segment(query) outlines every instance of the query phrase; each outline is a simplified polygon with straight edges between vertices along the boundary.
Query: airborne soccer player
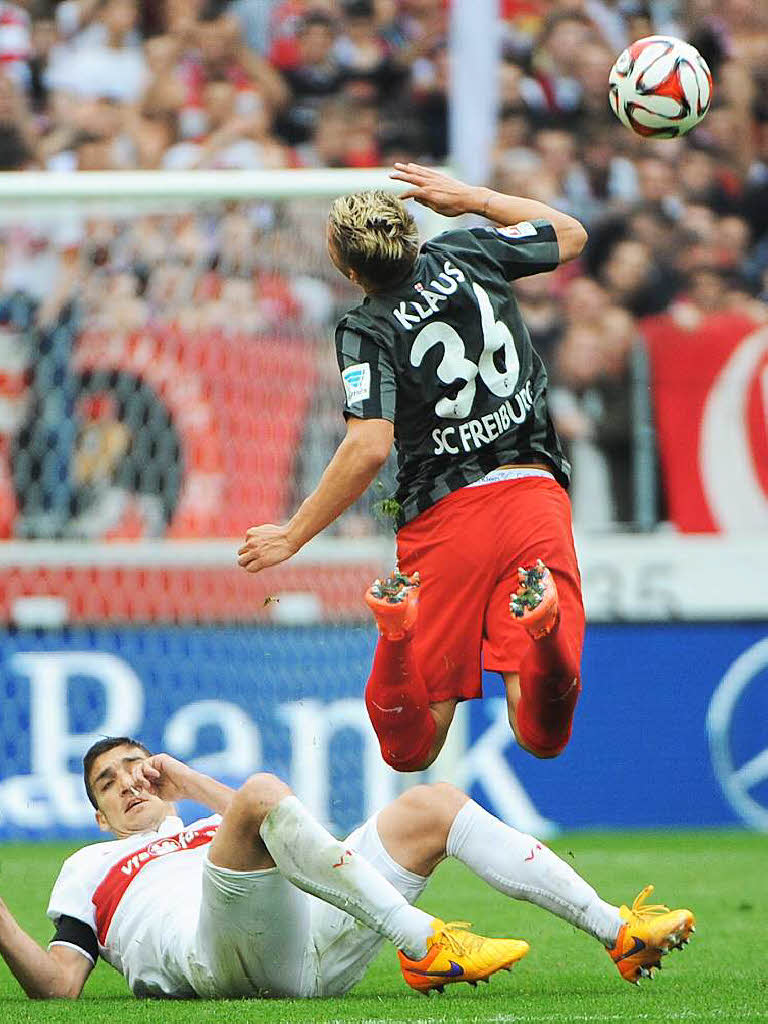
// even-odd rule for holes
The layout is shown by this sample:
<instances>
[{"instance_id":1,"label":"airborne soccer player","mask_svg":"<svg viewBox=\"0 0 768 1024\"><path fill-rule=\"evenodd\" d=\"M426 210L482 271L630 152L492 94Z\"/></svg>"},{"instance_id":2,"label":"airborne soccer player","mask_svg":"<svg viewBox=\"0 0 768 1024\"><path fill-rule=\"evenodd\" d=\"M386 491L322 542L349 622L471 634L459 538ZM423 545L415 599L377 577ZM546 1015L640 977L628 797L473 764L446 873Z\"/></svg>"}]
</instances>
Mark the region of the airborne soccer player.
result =
<instances>
[{"instance_id":1,"label":"airborne soccer player","mask_svg":"<svg viewBox=\"0 0 768 1024\"><path fill-rule=\"evenodd\" d=\"M567 492L569 470L546 406L547 378L509 285L514 279L551 270L579 255L588 237L580 222L539 202L473 187L418 164L397 164L393 177L412 186L405 196L445 215L477 214L488 219L489 225L446 232L420 247L414 220L399 198L380 190L337 198L330 211L328 249L335 266L366 293L362 303L342 317L336 332L337 354L346 395L347 433L317 487L286 525L250 528L238 562L251 573L284 561L329 524L368 488L395 443L398 457L397 526L398 568L389 579L375 581L366 598L377 620L380 637L366 693L367 708L386 762L402 772L429 767L443 746L457 702L482 696L482 667L499 672L505 681L511 726L521 747L539 757L556 757L566 746L579 693L584 616Z\"/></svg>"},{"instance_id":2,"label":"airborne soccer player","mask_svg":"<svg viewBox=\"0 0 768 1024\"><path fill-rule=\"evenodd\" d=\"M426 994L451 983L481 981L512 965L529 951L527 943L512 939L486 939L410 905L421 895L435 866L447 856L455 857L501 893L537 904L594 936L604 945L624 978L632 983L651 975L665 951L685 945L694 926L691 911L645 906L646 888L631 908L610 906L568 866L532 837L510 829L449 784L413 787L344 840L335 840L308 812L283 782L271 775L255 775L236 792L165 754L153 756L137 741L119 736L98 741L84 757L84 782L101 828L116 838L84 847L65 861L51 895L47 913L57 929L47 951L22 930L0 899L0 954L31 998L78 998L99 956L118 969L136 996L226 998L270 996L311 997L342 995L361 979L385 938L398 947L402 973L408 985ZM194 799L216 813L186 826L177 818L173 800Z\"/></svg>"}]
</instances>

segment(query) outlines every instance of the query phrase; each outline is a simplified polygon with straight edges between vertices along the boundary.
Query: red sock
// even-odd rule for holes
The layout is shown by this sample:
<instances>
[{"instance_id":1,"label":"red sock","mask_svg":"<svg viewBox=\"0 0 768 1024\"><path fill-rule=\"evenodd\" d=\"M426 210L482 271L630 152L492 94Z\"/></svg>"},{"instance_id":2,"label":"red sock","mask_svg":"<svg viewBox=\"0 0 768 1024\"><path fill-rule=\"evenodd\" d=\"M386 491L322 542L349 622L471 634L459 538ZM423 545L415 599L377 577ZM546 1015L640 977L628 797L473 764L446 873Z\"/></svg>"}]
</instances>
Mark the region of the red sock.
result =
<instances>
[{"instance_id":1,"label":"red sock","mask_svg":"<svg viewBox=\"0 0 768 1024\"><path fill-rule=\"evenodd\" d=\"M426 685L417 667L410 634L396 640L389 640L380 636L365 694L366 704L369 716L379 741L383 758L390 766L401 771L418 770L423 764L431 748L435 733L435 723L429 708L429 698Z\"/></svg>"},{"instance_id":2,"label":"red sock","mask_svg":"<svg viewBox=\"0 0 768 1024\"><path fill-rule=\"evenodd\" d=\"M570 737L574 711L581 690L580 677L580 653L559 622L552 633L532 644L520 667L520 681L521 697L516 710L516 725L525 742L543 755L554 756L566 746Z\"/></svg>"}]
</instances>

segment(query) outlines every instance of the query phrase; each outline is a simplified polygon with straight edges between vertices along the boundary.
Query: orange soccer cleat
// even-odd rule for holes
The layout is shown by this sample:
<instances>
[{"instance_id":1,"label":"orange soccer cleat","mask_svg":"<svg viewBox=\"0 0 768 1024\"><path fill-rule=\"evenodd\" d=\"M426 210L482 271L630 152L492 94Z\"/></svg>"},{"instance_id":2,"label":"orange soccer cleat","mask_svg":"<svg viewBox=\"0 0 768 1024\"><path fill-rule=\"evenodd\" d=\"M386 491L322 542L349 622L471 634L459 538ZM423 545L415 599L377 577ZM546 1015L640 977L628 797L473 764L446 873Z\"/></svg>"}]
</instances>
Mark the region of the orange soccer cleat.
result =
<instances>
[{"instance_id":1,"label":"orange soccer cleat","mask_svg":"<svg viewBox=\"0 0 768 1024\"><path fill-rule=\"evenodd\" d=\"M425 957L418 961L411 960L398 950L398 955L403 976L408 985L427 996L433 988L442 993L446 984L466 982L474 986L479 981L488 982L489 978L499 970L510 970L514 963L523 958L529 952L529 945L524 940L487 938L468 931L466 922L443 922L436 918L433 922L434 935L428 942L428 950Z\"/></svg>"},{"instance_id":2,"label":"orange soccer cleat","mask_svg":"<svg viewBox=\"0 0 768 1024\"><path fill-rule=\"evenodd\" d=\"M534 640L538 640L552 632L558 622L559 608L558 595L556 585L549 570L540 559L532 569L518 568L519 584L517 591L510 596L510 611L515 618L519 620Z\"/></svg>"},{"instance_id":3,"label":"orange soccer cleat","mask_svg":"<svg viewBox=\"0 0 768 1024\"><path fill-rule=\"evenodd\" d=\"M380 634L387 639L394 640L400 639L410 631L415 623L418 609L418 590L420 583L418 571L411 576L402 573L396 568L390 576L384 579L376 579L365 595L366 602L373 612Z\"/></svg>"},{"instance_id":4,"label":"orange soccer cleat","mask_svg":"<svg viewBox=\"0 0 768 1024\"><path fill-rule=\"evenodd\" d=\"M645 905L645 899L652 894L654 887L648 884L637 897L631 908L620 906L620 913L626 923L620 930L615 946L607 950L623 978L630 983L637 984L643 978L653 978L653 969L661 969L661 957L674 949L682 949L688 942L695 929L693 913L688 909L671 910L663 905Z\"/></svg>"}]
</instances>

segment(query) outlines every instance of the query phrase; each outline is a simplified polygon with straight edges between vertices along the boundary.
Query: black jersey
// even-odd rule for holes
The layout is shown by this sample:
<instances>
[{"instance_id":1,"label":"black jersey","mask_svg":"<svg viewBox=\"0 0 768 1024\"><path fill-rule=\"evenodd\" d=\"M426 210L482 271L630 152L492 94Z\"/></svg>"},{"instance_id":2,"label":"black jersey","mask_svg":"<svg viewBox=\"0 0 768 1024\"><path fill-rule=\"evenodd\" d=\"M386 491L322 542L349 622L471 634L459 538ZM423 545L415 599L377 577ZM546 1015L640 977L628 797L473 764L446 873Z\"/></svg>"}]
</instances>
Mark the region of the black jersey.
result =
<instances>
[{"instance_id":1,"label":"black jersey","mask_svg":"<svg viewBox=\"0 0 768 1024\"><path fill-rule=\"evenodd\" d=\"M398 468L398 528L454 490L474 482L499 465L542 462L550 466L558 482L567 487L570 472L546 406L547 377L508 283L517 278L554 269L560 260L555 230L548 221L533 221L502 228L486 227L449 231L424 244L409 276L393 290L366 296L361 304L344 315L336 330L337 355L346 395L345 416L386 419L394 423Z\"/></svg>"}]
</instances>

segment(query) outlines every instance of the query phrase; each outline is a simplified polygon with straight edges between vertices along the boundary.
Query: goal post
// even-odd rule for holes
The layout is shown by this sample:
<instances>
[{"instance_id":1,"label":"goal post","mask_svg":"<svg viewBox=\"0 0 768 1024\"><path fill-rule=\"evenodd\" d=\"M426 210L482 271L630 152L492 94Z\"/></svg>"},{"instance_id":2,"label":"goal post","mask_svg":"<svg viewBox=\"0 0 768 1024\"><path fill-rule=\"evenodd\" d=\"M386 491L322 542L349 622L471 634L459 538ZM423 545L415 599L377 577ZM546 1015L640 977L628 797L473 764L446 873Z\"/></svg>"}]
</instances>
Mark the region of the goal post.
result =
<instances>
[{"instance_id":1,"label":"goal post","mask_svg":"<svg viewBox=\"0 0 768 1024\"><path fill-rule=\"evenodd\" d=\"M59 203L74 200L106 199L111 200L243 200L256 199L279 200L303 198L330 198L346 193L371 189L384 189L395 192L405 191L403 184L392 179L388 169L357 170L337 169L140 171L46 172L6 172L0 175L0 200Z\"/></svg>"}]
</instances>

